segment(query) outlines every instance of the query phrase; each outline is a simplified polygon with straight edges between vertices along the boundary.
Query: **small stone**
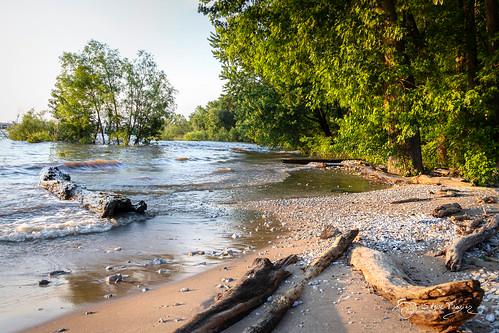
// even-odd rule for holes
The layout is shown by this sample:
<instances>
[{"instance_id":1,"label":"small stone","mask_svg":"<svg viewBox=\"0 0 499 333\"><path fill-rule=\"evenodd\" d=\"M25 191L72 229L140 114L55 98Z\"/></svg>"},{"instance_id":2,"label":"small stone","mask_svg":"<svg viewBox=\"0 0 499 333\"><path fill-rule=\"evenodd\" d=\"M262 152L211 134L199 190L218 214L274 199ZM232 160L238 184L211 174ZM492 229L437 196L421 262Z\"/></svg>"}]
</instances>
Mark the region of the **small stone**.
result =
<instances>
[{"instance_id":1,"label":"small stone","mask_svg":"<svg viewBox=\"0 0 499 333\"><path fill-rule=\"evenodd\" d=\"M112 250L116 251L120 251L123 249L120 247L116 247Z\"/></svg>"},{"instance_id":2,"label":"small stone","mask_svg":"<svg viewBox=\"0 0 499 333\"><path fill-rule=\"evenodd\" d=\"M293 308L298 306L304 303L302 302L304 301L298 300L296 301L294 301L292 305Z\"/></svg>"},{"instance_id":3,"label":"small stone","mask_svg":"<svg viewBox=\"0 0 499 333\"><path fill-rule=\"evenodd\" d=\"M83 314L87 315L91 315L96 314L96 312L92 311L87 311Z\"/></svg>"},{"instance_id":4,"label":"small stone","mask_svg":"<svg viewBox=\"0 0 499 333\"><path fill-rule=\"evenodd\" d=\"M39 281L38 284L40 286L46 286L50 284L50 281L43 279Z\"/></svg>"},{"instance_id":5,"label":"small stone","mask_svg":"<svg viewBox=\"0 0 499 333\"><path fill-rule=\"evenodd\" d=\"M182 288L178 291L182 292L182 293L191 291L189 288L185 287L183 288Z\"/></svg>"},{"instance_id":6,"label":"small stone","mask_svg":"<svg viewBox=\"0 0 499 333\"><path fill-rule=\"evenodd\" d=\"M491 323L496 321L495 315L491 313L489 315L488 313L485 317L485 318L488 322L492 322Z\"/></svg>"},{"instance_id":7,"label":"small stone","mask_svg":"<svg viewBox=\"0 0 499 333\"><path fill-rule=\"evenodd\" d=\"M170 271L167 269L160 269L156 272L159 274L166 274Z\"/></svg>"},{"instance_id":8,"label":"small stone","mask_svg":"<svg viewBox=\"0 0 499 333\"><path fill-rule=\"evenodd\" d=\"M107 266L106 265L105 270L109 271L114 269L114 267L112 266Z\"/></svg>"},{"instance_id":9,"label":"small stone","mask_svg":"<svg viewBox=\"0 0 499 333\"><path fill-rule=\"evenodd\" d=\"M145 287L141 289L141 292L146 292L150 290L148 287Z\"/></svg>"},{"instance_id":10,"label":"small stone","mask_svg":"<svg viewBox=\"0 0 499 333\"><path fill-rule=\"evenodd\" d=\"M111 294L107 294L103 296L105 297L104 298L108 299L113 297L115 295Z\"/></svg>"},{"instance_id":11,"label":"small stone","mask_svg":"<svg viewBox=\"0 0 499 333\"><path fill-rule=\"evenodd\" d=\"M111 284L116 284L122 281L123 281L123 277L119 272L118 274L114 274L106 277L106 283Z\"/></svg>"},{"instance_id":12,"label":"small stone","mask_svg":"<svg viewBox=\"0 0 499 333\"><path fill-rule=\"evenodd\" d=\"M169 321L166 319L161 318L157 321L160 323L166 323Z\"/></svg>"},{"instance_id":13,"label":"small stone","mask_svg":"<svg viewBox=\"0 0 499 333\"><path fill-rule=\"evenodd\" d=\"M224 278L220 281L224 283L229 283L234 281L234 279L230 277L226 277L228 278Z\"/></svg>"},{"instance_id":14,"label":"small stone","mask_svg":"<svg viewBox=\"0 0 499 333\"><path fill-rule=\"evenodd\" d=\"M60 328L56 330L53 332L60 333L65 332L69 330L65 328Z\"/></svg>"}]
</instances>

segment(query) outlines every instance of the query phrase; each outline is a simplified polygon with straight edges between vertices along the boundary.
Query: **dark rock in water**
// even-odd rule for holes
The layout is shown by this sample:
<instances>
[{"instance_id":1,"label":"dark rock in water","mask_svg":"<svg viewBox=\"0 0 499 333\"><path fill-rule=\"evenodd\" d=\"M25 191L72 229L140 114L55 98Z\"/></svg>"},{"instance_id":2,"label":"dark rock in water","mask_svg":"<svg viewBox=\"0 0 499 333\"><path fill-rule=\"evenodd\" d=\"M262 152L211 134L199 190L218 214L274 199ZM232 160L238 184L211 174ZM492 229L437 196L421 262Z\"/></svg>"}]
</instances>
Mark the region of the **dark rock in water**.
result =
<instances>
[{"instance_id":1,"label":"dark rock in water","mask_svg":"<svg viewBox=\"0 0 499 333\"><path fill-rule=\"evenodd\" d=\"M116 284L124 280L122 274L118 273L118 274L111 275L106 277L106 282L109 284Z\"/></svg>"},{"instance_id":2,"label":"dark rock in water","mask_svg":"<svg viewBox=\"0 0 499 333\"><path fill-rule=\"evenodd\" d=\"M39 286L46 286L50 284L50 281L43 279L38 282Z\"/></svg>"},{"instance_id":3,"label":"dark rock in water","mask_svg":"<svg viewBox=\"0 0 499 333\"><path fill-rule=\"evenodd\" d=\"M112 217L120 214L129 212L144 213L148 206L143 200L133 204L130 199L122 195L110 192L97 192L91 191L71 181L69 175L61 171L56 167L45 167L40 174L40 186L51 192L61 199L66 200L79 200L82 206L89 210L100 214L103 218L108 217Z\"/></svg>"},{"instance_id":4,"label":"dark rock in water","mask_svg":"<svg viewBox=\"0 0 499 333\"><path fill-rule=\"evenodd\" d=\"M50 278L51 277L55 277L57 276L70 274L71 272L60 270L55 270L57 271L53 271L48 274Z\"/></svg>"}]
</instances>

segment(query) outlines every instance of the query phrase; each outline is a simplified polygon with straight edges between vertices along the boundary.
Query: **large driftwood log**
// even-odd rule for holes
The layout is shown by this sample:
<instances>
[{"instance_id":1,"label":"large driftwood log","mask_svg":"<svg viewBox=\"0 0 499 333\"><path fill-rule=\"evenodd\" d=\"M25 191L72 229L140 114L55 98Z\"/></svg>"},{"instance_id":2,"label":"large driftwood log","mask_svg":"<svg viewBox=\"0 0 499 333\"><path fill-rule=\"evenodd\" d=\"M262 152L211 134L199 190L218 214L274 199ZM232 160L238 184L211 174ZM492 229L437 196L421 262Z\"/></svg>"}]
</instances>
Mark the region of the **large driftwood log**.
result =
<instances>
[{"instance_id":1,"label":"large driftwood log","mask_svg":"<svg viewBox=\"0 0 499 333\"><path fill-rule=\"evenodd\" d=\"M298 300L304 288L308 281L317 276L335 260L343 254L358 234L358 230L356 229L337 237L332 245L323 253L306 269L304 278L295 284L281 295L274 298L270 305L270 310L255 324L247 328L243 333L267 333L273 330L284 316L289 308L293 306L294 302Z\"/></svg>"},{"instance_id":2,"label":"large driftwood log","mask_svg":"<svg viewBox=\"0 0 499 333\"><path fill-rule=\"evenodd\" d=\"M467 320L475 315L483 297L483 292L478 281L470 280L451 282L430 286L420 286L413 284L404 271L398 267L394 261L384 253L364 247L357 247L352 251L351 264L363 274L366 280L374 289L378 293L398 307L402 316L415 324L443 332L453 332Z\"/></svg>"},{"instance_id":3,"label":"large driftwood log","mask_svg":"<svg viewBox=\"0 0 499 333\"><path fill-rule=\"evenodd\" d=\"M484 241L488 239L494 235L499 231L499 215L494 215L496 216L490 218L488 222L483 226L479 228L473 233L459 238L452 242L450 246L446 250L446 267L451 271L459 271L462 267L462 262L464 253L469 249Z\"/></svg>"},{"instance_id":4,"label":"large driftwood log","mask_svg":"<svg viewBox=\"0 0 499 333\"><path fill-rule=\"evenodd\" d=\"M286 266L297 261L297 257L293 255L280 260L273 264L268 258L256 258L253 264L253 268L247 272L235 287L227 291L212 305L204 311L198 314L192 319L174 332L179 333L198 333L219 332L237 322L252 310L262 304L279 286L282 281L291 274L283 268Z\"/></svg>"},{"instance_id":5,"label":"large driftwood log","mask_svg":"<svg viewBox=\"0 0 499 333\"><path fill-rule=\"evenodd\" d=\"M72 200L79 201L83 207L89 210L100 214L102 218L115 216L122 213L131 212L144 213L147 208L146 203L142 200L133 205L130 199L122 195L114 193L95 192L88 190L84 187L72 182L69 175L61 171L56 167L49 167L42 169L40 175L40 186L46 189L54 194L62 200Z\"/></svg>"}]
</instances>

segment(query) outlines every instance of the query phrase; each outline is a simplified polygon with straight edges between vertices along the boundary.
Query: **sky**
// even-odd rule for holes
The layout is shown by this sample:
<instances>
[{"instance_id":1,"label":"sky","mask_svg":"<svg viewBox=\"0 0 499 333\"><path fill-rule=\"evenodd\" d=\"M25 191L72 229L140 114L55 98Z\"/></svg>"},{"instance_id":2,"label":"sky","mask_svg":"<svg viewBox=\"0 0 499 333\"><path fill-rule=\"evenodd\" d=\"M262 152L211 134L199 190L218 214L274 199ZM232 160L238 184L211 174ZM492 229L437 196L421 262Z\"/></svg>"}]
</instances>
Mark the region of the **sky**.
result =
<instances>
[{"instance_id":1,"label":"sky","mask_svg":"<svg viewBox=\"0 0 499 333\"><path fill-rule=\"evenodd\" d=\"M220 66L213 56L207 39L212 28L207 18L197 12L197 0L0 0L0 122L15 120L18 114L32 108L39 110L47 109L48 99L60 69L59 58L65 51L78 52L92 38L119 50L122 56L133 58L138 50L142 49L152 53L160 69L164 70L173 86L179 91L176 97L177 112L186 115L194 111L195 107L217 98L221 94L223 81L219 78Z\"/></svg>"}]
</instances>

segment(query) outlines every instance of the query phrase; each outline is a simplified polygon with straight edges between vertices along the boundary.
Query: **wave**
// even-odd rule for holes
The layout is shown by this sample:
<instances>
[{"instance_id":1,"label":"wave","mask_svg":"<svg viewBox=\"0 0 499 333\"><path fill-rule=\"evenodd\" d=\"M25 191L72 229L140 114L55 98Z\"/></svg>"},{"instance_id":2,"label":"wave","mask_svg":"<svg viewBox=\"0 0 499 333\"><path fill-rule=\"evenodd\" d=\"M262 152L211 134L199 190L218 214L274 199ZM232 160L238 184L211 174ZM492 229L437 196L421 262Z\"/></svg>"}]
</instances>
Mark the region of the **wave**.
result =
<instances>
[{"instance_id":1,"label":"wave","mask_svg":"<svg viewBox=\"0 0 499 333\"><path fill-rule=\"evenodd\" d=\"M84 234L105 232L120 226L126 225L135 221L141 221L147 217L139 217L133 214L133 216L119 217L115 219L105 219L97 217L90 213L84 210L67 208L60 210L55 214L33 217L16 221L12 223L4 223L0 224L0 242L20 242L41 239L49 239Z\"/></svg>"},{"instance_id":2,"label":"wave","mask_svg":"<svg viewBox=\"0 0 499 333\"><path fill-rule=\"evenodd\" d=\"M78 168L89 169L89 168L94 169L112 167L118 167L122 165L121 161L116 160L112 160L94 159L96 160L74 161L70 161L64 162L62 166L67 169L74 169Z\"/></svg>"}]
</instances>

